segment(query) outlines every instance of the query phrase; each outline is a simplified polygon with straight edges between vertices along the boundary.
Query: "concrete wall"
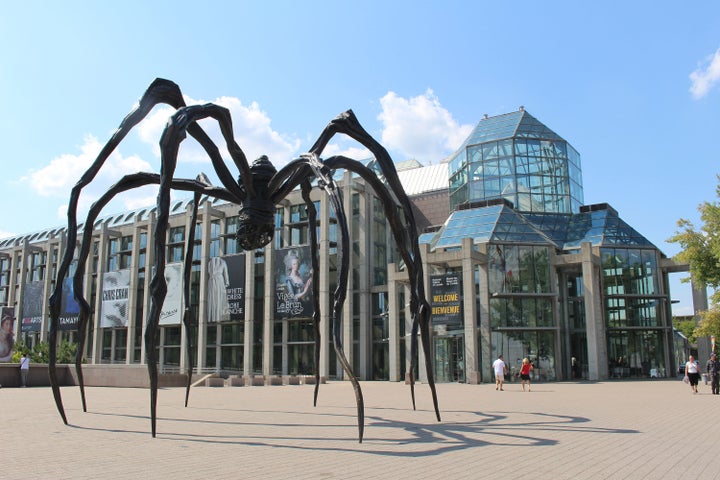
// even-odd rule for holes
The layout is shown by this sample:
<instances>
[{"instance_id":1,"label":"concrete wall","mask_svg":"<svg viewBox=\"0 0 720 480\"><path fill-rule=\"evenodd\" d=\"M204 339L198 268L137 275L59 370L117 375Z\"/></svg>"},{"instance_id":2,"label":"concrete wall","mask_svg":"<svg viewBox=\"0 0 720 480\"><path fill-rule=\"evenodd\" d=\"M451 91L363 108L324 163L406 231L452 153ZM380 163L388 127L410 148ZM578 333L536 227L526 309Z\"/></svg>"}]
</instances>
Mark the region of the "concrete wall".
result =
<instances>
[{"instance_id":1,"label":"concrete wall","mask_svg":"<svg viewBox=\"0 0 720 480\"><path fill-rule=\"evenodd\" d=\"M83 365L82 369L85 386L126 387L149 388L149 380L147 368L141 365ZM20 387L20 381L19 364L5 363L0 365L0 386L5 387ZM50 386L48 366L44 364L31 364L29 375L29 386ZM62 386L78 386L77 375L74 365L61 364L57 366L58 383ZM181 387L186 385L186 376L179 374L159 375L159 387Z\"/></svg>"}]
</instances>

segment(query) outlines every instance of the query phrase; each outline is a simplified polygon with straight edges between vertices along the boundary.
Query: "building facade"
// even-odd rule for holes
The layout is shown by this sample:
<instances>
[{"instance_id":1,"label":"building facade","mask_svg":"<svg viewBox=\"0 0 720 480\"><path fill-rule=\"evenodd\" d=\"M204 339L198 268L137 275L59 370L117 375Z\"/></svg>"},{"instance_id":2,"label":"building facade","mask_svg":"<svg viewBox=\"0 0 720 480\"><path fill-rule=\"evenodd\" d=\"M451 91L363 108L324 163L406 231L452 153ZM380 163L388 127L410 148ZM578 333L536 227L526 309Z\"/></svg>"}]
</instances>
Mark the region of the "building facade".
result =
<instances>
[{"instance_id":1,"label":"building facade","mask_svg":"<svg viewBox=\"0 0 720 480\"><path fill-rule=\"evenodd\" d=\"M685 270L622 220L610 204L584 205L580 156L570 144L521 108L518 112L483 119L456 153L441 163L425 167L409 161L397 166L423 232L420 238L428 297L433 309L433 358L437 381L492 382L491 362L501 352L514 373L525 356L534 362L536 381L668 376L676 369L668 273ZM310 266L310 237L305 204L299 191L291 193L276 209L274 240L263 250L240 252L235 239L239 206L222 201L202 199L192 245L188 245L192 204L188 199L173 202L166 251L169 291L162 313L158 346L161 372L175 372L192 362L196 371L269 377L313 374L315 367L312 310L306 299L315 288L319 290L321 346L319 370L322 377L343 378L330 338L330 315L337 275L338 231L328 197L318 188L311 193L318 213L319 272ZM410 288L380 202L370 186L348 172L336 172L349 225L351 274L341 322L344 349L359 379L403 381L409 361L410 314L405 307ZM143 324L150 305L148 282L152 275L155 208L147 208L101 218L92 227L93 246L82 292L94 310L84 353L90 364L137 364L144 363ZM31 344L47 339L48 316L47 299L54 286L56 269L66 243L64 227L0 240L0 303L15 315L14 335ZM199 324L189 332L182 325L181 265L187 248L192 248L191 307ZM75 341L73 293L69 284L62 316L61 339ZM425 379L424 362L419 358L419 379ZM189 357L183 352L187 341L192 348Z\"/></svg>"}]
</instances>

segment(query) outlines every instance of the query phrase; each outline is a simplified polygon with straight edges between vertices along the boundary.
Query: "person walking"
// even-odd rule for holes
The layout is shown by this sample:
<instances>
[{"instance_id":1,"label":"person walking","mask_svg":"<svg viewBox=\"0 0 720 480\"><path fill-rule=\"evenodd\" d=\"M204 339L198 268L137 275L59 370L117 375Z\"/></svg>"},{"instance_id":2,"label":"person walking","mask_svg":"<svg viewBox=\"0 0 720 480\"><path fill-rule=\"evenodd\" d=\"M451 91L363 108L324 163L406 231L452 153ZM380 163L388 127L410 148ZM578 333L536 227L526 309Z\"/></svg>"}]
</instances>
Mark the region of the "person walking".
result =
<instances>
[{"instance_id":1,"label":"person walking","mask_svg":"<svg viewBox=\"0 0 720 480\"><path fill-rule=\"evenodd\" d=\"M688 378L691 389L695 395L699 392L697 388L700 376L698 364L694 359L695 358L691 355L686 363L685 368L685 376Z\"/></svg>"},{"instance_id":2,"label":"person walking","mask_svg":"<svg viewBox=\"0 0 720 480\"><path fill-rule=\"evenodd\" d=\"M26 387L28 383L29 369L30 359L28 353L25 353L21 359L20 363L21 385L22 387Z\"/></svg>"},{"instance_id":3,"label":"person walking","mask_svg":"<svg viewBox=\"0 0 720 480\"><path fill-rule=\"evenodd\" d=\"M496 381L496 390L504 391L503 387L505 374L507 373L507 367L503 359L503 355L501 353L493 363L493 367L495 375Z\"/></svg>"},{"instance_id":4,"label":"person walking","mask_svg":"<svg viewBox=\"0 0 720 480\"><path fill-rule=\"evenodd\" d=\"M711 352L710 358L707 362L706 367L706 372L708 376L711 383L712 394L716 395L720 393L720 361L717 360L715 352Z\"/></svg>"},{"instance_id":5,"label":"person walking","mask_svg":"<svg viewBox=\"0 0 720 480\"><path fill-rule=\"evenodd\" d=\"M525 386L527 382L528 390L526 391L530 392L530 373L534 368L532 364L528 358L524 358L521 365L520 374L521 383L523 392L525 391Z\"/></svg>"}]
</instances>

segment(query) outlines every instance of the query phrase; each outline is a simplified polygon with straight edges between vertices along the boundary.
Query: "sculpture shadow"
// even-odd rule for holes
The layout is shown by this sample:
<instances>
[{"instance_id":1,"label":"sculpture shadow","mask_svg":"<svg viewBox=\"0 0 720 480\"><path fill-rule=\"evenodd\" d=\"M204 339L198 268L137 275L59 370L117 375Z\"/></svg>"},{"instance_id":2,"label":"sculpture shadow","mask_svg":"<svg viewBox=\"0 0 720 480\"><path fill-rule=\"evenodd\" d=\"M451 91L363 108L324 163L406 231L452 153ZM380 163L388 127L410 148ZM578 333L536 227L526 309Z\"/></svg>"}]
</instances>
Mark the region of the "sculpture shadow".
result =
<instances>
[{"instance_id":1,"label":"sculpture shadow","mask_svg":"<svg viewBox=\"0 0 720 480\"><path fill-rule=\"evenodd\" d=\"M555 433L586 435L620 435L639 434L639 430L611 428L593 425L591 418L544 412L508 411L478 412L457 410L444 412L445 421L438 423L424 423L393 419L391 414L396 408L369 408L367 435L360 446L350 433L354 424L353 409L347 407L348 413L306 412L248 409L210 409L208 410L226 410L238 413L253 413L259 421L217 420L166 417L157 419L167 424L158 438L170 441L243 446L254 446L313 451L363 452L372 455L410 458L432 456L473 448L492 446L511 446L515 447L552 446L558 444ZM185 433L171 426L175 421L179 424L208 424L207 433ZM79 429L117 432L136 435L148 435L146 430L118 429L70 425ZM148 419L143 415L96 412L89 415L116 417L130 419ZM277 418L288 414L298 420L290 422L270 422L259 420ZM238 434L217 433L217 426L235 426ZM430 411L417 410L417 414L425 421ZM249 427L268 427L259 435L256 428L249 432ZM332 425L317 420L333 418ZM322 435L317 434L317 429L322 429Z\"/></svg>"}]
</instances>

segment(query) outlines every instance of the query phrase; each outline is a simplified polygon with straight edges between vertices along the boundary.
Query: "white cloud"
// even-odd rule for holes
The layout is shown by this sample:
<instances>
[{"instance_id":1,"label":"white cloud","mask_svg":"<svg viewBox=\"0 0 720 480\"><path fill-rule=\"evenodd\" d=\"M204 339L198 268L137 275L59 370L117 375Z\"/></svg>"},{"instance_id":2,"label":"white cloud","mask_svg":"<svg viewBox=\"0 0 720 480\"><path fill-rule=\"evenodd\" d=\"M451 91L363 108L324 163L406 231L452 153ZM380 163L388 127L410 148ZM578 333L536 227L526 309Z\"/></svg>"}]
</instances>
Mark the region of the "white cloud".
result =
<instances>
[{"instance_id":1,"label":"white cloud","mask_svg":"<svg viewBox=\"0 0 720 480\"><path fill-rule=\"evenodd\" d=\"M94 136L87 136L81 146L79 154L63 154L55 158L46 166L38 170L34 170L20 180L25 183L37 194L44 197L68 199L72 189L95 160L103 146ZM125 157L117 149L108 158L90 184L84 188L78 202L78 212L81 217L85 215L91 205L113 185L125 175L142 171L151 172L154 168L148 163L136 155ZM66 218L67 210L67 204L58 208L58 219Z\"/></svg>"},{"instance_id":2,"label":"white cloud","mask_svg":"<svg viewBox=\"0 0 720 480\"><path fill-rule=\"evenodd\" d=\"M334 139L326 146L322 154L323 159L339 155L360 161L373 157L369 150L361 146L360 147L354 146L345 146L345 142L349 140L344 139ZM354 142L354 140L350 140L348 141Z\"/></svg>"},{"instance_id":3,"label":"white cloud","mask_svg":"<svg viewBox=\"0 0 720 480\"><path fill-rule=\"evenodd\" d=\"M428 89L424 94L406 99L391 91L381 98L382 113L377 117L383 124L382 143L386 148L397 151L409 158L414 158L424 163L437 163L458 148L472 130L473 125L460 125L442 105L432 90Z\"/></svg>"},{"instance_id":4,"label":"white cloud","mask_svg":"<svg viewBox=\"0 0 720 480\"><path fill-rule=\"evenodd\" d=\"M93 203L113 185L125 175L138 172L160 172L160 155L159 140L168 120L175 110L167 106L158 106L135 128L133 135L142 143L133 145L129 135L109 157L91 183L84 188L78 202L78 217L81 221ZM236 143L241 147L250 162L264 154L279 168L295 157L300 146L299 139L286 137L272 129L270 119L255 101L245 107L239 99L232 97L221 97L213 102L230 110ZM25 183L39 196L68 200L71 190L95 160L103 145L93 136L88 134L80 148L80 153L65 153L51 160L49 164L37 170L30 171L21 181ZM189 136L180 146L176 178L195 178L198 173L205 172L217 183L209 158L198 142ZM155 186L148 186L122 193L103 210L106 214L155 204L157 191ZM235 177L238 172L225 147L225 141L216 122L210 118L198 122L218 147L228 167ZM151 160L147 161L137 155L125 156L121 153L123 148L135 148L149 145L150 149L146 154ZM67 202L58 208L58 219L65 219L67 214ZM185 97L187 105L208 103ZM183 196L174 192L173 196Z\"/></svg>"},{"instance_id":5,"label":"white cloud","mask_svg":"<svg viewBox=\"0 0 720 480\"><path fill-rule=\"evenodd\" d=\"M12 237L16 235L16 234L13 233L0 230L0 239L5 238Z\"/></svg>"},{"instance_id":6,"label":"white cloud","mask_svg":"<svg viewBox=\"0 0 720 480\"><path fill-rule=\"evenodd\" d=\"M712 88L720 81L720 48L715 53L711 55L706 59L705 63L689 75L691 82L690 91L694 99L700 99L707 95Z\"/></svg>"},{"instance_id":7,"label":"white cloud","mask_svg":"<svg viewBox=\"0 0 720 480\"><path fill-rule=\"evenodd\" d=\"M262 155L266 155L278 169L294 158L300 146L300 141L296 138L288 138L271 129L271 120L255 101L246 106L236 97L221 97L212 102L228 109L232 118L234 139L245 154L250 163ZM139 138L151 146L156 157L160 158L159 140L164 128L174 111L172 107L161 107L154 110L138 127ZM189 136L182 144L178 156L178 163L211 163L201 145ZM226 143L215 120L205 119L198 122L218 147L231 172L236 173L236 169L227 151ZM188 105L208 103L203 100L195 100L186 96L185 100ZM212 169L209 165L206 169Z\"/></svg>"}]
</instances>

